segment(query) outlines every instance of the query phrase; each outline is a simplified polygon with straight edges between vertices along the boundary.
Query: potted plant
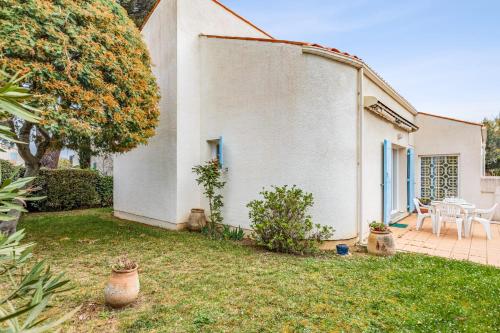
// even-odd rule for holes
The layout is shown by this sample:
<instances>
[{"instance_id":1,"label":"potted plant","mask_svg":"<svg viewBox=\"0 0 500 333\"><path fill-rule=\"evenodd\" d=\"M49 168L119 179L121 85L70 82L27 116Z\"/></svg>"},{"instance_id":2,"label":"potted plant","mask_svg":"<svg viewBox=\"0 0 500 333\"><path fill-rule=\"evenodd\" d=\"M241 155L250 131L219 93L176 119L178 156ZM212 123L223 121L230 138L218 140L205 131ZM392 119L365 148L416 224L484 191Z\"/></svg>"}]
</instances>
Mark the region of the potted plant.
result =
<instances>
[{"instance_id":1,"label":"potted plant","mask_svg":"<svg viewBox=\"0 0 500 333\"><path fill-rule=\"evenodd\" d=\"M390 256L395 254L395 245L392 233L390 229L384 223L380 222L373 221L370 225L370 234L368 238L368 248L367 246L368 253L380 256Z\"/></svg>"},{"instance_id":2,"label":"potted plant","mask_svg":"<svg viewBox=\"0 0 500 333\"><path fill-rule=\"evenodd\" d=\"M104 291L106 304L107 304L114 308L120 308L132 303L137 299L140 287L138 275L138 264L132 261L125 256L121 256L112 266L112 273Z\"/></svg>"},{"instance_id":3,"label":"potted plant","mask_svg":"<svg viewBox=\"0 0 500 333\"><path fill-rule=\"evenodd\" d=\"M419 198L420 206L420 211L425 214L426 213L428 213L428 209L427 206L429 206L431 204L432 200L428 198Z\"/></svg>"}]
</instances>

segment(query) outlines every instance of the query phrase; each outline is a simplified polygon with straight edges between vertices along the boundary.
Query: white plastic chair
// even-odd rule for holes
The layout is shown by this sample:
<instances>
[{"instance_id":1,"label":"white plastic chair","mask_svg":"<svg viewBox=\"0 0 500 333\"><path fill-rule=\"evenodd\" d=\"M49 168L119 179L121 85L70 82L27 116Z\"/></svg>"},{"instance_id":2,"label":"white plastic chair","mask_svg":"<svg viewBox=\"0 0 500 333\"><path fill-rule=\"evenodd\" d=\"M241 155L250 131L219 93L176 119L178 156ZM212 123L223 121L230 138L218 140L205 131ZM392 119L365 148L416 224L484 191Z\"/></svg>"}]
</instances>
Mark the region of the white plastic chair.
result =
<instances>
[{"instance_id":1,"label":"white plastic chair","mask_svg":"<svg viewBox=\"0 0 500 333\"><path fill-rule=\"evenodd\" d=\"M414 204L417 212L417 216L416 231L420 230L422 226L425 219L428 218L432 218L431 212L431 208L430 206L426 206L421 203L419 199L415 198L414 199ZM435 231L435 227L433 221L432 226L433 234ZM426 213L422 212L422 208L427 209Z\"/></svg>"},{"instance_id":2,"label":"white plastic chair","mask_svg":"<svg viewBox=\"0 0 500 333\"><path fill-rule=\"evenodd\" d=\"M448 197L443 200L444 203L458 204L462 204L467 202L463 199L455 197Z\"/></svg>"},{"instance_id":3,"label":"white plastic chair","mask_svg":"<svg viewBox=\"0 0 500 333\"><path fill-rule=\"evenodd\" d=\"M439 238L441 229L443 223L445 224L449 222L451 223L455 223L457 226L458 239L461 240L462 238L462 232L463 224L464 220L462 216L462 208L458 205L454 204L442 203L437 206L437 216L436 220L437 228L437 235Z\"/></svg>"},{"instance_id":4,"label":"white plastic chair","mask_svg":"<svg viewBox=\"0 0 500 333\"><path fill-rule=\"evenodd\" d=\"M475 211L475 215L472 219L472 222L476 221L477 222L481 223L486 233L488 241L492 239L491 228L491 221L498 205L498 203L491 208L489 209L476 209ZM472 228L472 224L471 222L469 227L470 229Z\"/></svg>"}]
</instances>

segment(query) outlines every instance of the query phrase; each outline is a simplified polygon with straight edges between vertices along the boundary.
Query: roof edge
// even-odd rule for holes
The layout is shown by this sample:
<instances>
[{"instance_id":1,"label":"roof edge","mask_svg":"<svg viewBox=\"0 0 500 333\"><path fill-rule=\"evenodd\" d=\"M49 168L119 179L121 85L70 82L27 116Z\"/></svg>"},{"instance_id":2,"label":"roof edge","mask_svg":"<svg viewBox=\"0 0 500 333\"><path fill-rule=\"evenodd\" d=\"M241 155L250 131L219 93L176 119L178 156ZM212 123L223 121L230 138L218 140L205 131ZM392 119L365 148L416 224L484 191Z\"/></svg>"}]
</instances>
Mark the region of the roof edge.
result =
<instances>
[{"instance_id":1,"label":"roof edge","mask_svg":"<svg viewBox=\"0 0 500 333\"><path fill-rule=\"evenodd\" d=\"M328 58L332 60L344 63L354 67L358 69L363 68L367 77L372 80L382 89L393 98L413 115L416 116L418 112L413 105L402 96L386 81L361 59L354 55L334 49L324 47L318 44L296 41L247 37L212 35L200 34L201 37L221 39L262 42L273 43L277 43L301 46L303 53L307 53Z\"/></svg>"},{"instance_id":2,"label":"roof edge","mask_svg":"<svg viewBox=\"0 0 500 333\"><path fill-rule=\"evenodd\" d=\"M140 31L142 31L144 27L150 18L153 13L156 9L156 8L159 4L161 0L157 0L153 5L152 7L144 19L139 28Z\"/></svg>"},{"instance_id":3,"label":"roof edge","mask_svg":"<svg viewBox=\"0 0 500 333\"><path fill-rule=\"evenodd\" d=\"M272 39L274 39L274 37L245 18L229 8L217 0L211 0L211 1L225 10L234 16L241 20L255 29L260 32ZM139 29L141 32L145 26L153 13L154 12L161 1L162 0L157 0L154 4L149 12L144 19Z\"/></svg>"},{"instance_id":4,"label":"roof edge","mask_svg":"<svg viewBox=\"0 0 500 333\"><path fill-rule=\"evenodd\" d=\"M320 46L313 45L303 47L303 52L325 57L326 57L335 61L346 63L358 69L363 68L366 76L376 84L390 96L393 98L413 115L415 116L419 113L414 106L400 94L386 81L365 62L358 57L346 56L345 53L335 52L331 50Z\"/></svg>"},{"instance_id":5,"label":"roof edge","mask_svg":"<svg viewBox=\"0 0 500 333\"><path fill-rule=\"evenodd\" d=\"M418 112L418 115L423 115L438 118L453 121L462 123L470 125L481 126L479 127L483 127L485 126L481 123L474 122L468 121L463 120L455 118L444 116L433 114L422 112Z\"/></svg>"},{"instance_id":6,"label":"roof edge","mask_svg":"<svg viewBox=\"0 0 500 333\"><path fill-rule=\"evenodd\" d=\"M246 23L251 26L255 29L272 39L274 39L274 37L248 20L220 2L221 1L215 0L210 0L221 7L233 15Z\"/></svg>"}]
</instances>

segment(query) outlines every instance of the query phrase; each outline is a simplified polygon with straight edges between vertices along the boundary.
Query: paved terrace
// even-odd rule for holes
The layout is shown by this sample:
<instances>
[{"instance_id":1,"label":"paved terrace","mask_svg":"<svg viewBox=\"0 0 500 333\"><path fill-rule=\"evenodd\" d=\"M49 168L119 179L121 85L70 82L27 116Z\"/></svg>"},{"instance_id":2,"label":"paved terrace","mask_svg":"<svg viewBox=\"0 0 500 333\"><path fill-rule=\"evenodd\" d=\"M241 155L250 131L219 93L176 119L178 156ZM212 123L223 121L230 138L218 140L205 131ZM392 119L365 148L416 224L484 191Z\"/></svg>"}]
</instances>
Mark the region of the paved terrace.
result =
<instances>
[{"instance_id":1,"label":"paved terrace","mask_svg":"<svg viewBox=\"0 0 500 333\"><path fill-rule=\"evenodd\" d=\"M487 240L483 227L478 223L473 224L471 236L467 237L462 237L462 240L458 241L456 226L448 222L446 227L442 227L440 238L433 234L430 219L424 221L423 227L420 231L416 231L416 215L412 215L398 223L409 224L407 228L398 228L392 227L396 244L396 250L401 251L420 253L460 260L466 260L479 263L492 265L500 267L500 224L492 224L492 240Z\"/></svg>"}]
</instances>

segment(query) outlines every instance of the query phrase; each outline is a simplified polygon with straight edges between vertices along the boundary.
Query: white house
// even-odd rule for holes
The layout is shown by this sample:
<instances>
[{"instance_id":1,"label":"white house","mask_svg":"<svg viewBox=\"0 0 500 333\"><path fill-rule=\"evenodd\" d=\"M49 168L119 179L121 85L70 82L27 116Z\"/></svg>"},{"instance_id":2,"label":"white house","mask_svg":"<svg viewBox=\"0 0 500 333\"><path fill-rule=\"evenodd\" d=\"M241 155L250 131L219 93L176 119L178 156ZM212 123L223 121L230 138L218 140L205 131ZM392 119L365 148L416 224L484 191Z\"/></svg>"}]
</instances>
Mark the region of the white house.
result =
<instances>
[{"instance_id":1,"label":"white house","mask_svg":"<svg viewBox=\"0 0 500 333\"><path fill-rule=\"evenodd\" d=\"M115 190L114 205L115 216L172 229L182 229L192 208L207 206L191 168L214 157L219 147L223 156L227 184L224 191L224 217L227 224L249 228L247 203L257 197L260 190L271 185L296 184L314 195L315 203L312 213L314 222L335 227L334 240L361 240L367 235L369 223L374 220L393 222L405 217L414 209L411 198L427 191L436 197L458 193L471 200L480 201L484 135L480 126L419 114L412 105L361 59L335 49L313 44L275 39L215 0L162 0L157 2L142 30L154 63L153 69L161 89L161 115L157 135L146 145L114 159ZM449 172L456 181L447 183L446 192L433 190L436 184L421 183L425 176L420 170L443 167L432 162L432 156L456 156L448 160L455 170Z\"/></svg>"}]
</instances>

